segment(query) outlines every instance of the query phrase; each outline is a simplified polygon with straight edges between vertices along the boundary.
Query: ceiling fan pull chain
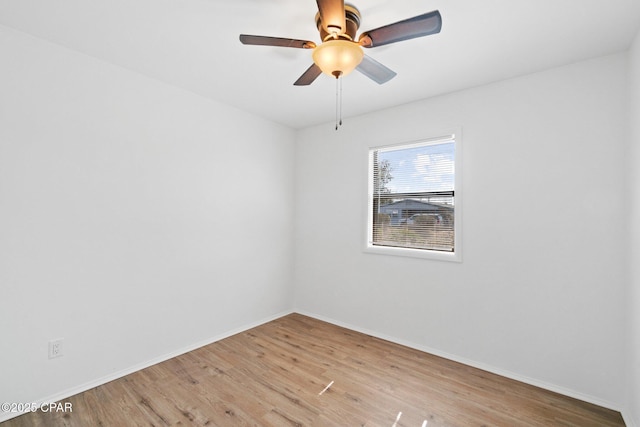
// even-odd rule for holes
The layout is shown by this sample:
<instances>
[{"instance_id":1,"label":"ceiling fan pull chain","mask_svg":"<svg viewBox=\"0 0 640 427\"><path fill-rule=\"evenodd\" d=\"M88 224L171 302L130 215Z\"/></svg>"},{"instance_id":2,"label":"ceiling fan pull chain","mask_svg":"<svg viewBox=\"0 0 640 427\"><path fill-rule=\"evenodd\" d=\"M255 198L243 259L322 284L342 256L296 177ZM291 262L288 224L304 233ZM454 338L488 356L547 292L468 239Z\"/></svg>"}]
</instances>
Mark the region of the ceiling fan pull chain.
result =
<instances>
[{"instance_id":1,"label":"ceiling fan pull chain","mask_svg":"<svg viewBox=\"0 0 640 427\"><path fill-rule=\"evenodd\" d=\"M335 129L338 130L339 126L342 126L342 91L342 73L336 72L334 74L336 78L336 125Z\"/></svg>"},{"instance_id":2,"label":"ceiling fan pull chain","mask_svg":"<svg viewBox=\"0 0 640 427\"><path fill-rule=\"evenodd\" d=\"M343 80L341 77L339 80L339 90L340 94L339 109L339 125L342 126L343 105Z\"/></svg>"},{"instance_id":3,"label":"ceiling fan pull chain","mask_svg":"<svg viewBox=\"0 0 640 427\"><path fill-rule=\"evenodd\" d=\"M335 130L337 131L339 127L339 75L336 75L336 103L335 124Z\"/></svg>"}]
</instances>

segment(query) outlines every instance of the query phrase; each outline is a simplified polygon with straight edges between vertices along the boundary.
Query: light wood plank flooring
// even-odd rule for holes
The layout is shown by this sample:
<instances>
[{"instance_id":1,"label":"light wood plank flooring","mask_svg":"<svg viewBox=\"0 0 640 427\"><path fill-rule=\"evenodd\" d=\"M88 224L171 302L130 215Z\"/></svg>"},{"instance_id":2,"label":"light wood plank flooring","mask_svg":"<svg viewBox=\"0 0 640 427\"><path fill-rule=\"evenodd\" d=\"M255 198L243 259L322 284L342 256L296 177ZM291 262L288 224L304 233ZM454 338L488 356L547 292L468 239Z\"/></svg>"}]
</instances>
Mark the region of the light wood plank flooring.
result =
<instances>
[{"instance_id":1,"label":"light wood plank flooring","mask_svg":"<svg viewBox=\"0 0 640 427\"><path fill-rule=\"evenodd\" d=\"M3 423L1 427L36 426L152 426L194 425L207 426L383 426L390 427L487 426L624 426L619 413L511 380L493 374L297 314L292 314L119 379L64 400L72 404L73 412L56 414L37 412L21 416Z\"/></svg>"}]
</instances>

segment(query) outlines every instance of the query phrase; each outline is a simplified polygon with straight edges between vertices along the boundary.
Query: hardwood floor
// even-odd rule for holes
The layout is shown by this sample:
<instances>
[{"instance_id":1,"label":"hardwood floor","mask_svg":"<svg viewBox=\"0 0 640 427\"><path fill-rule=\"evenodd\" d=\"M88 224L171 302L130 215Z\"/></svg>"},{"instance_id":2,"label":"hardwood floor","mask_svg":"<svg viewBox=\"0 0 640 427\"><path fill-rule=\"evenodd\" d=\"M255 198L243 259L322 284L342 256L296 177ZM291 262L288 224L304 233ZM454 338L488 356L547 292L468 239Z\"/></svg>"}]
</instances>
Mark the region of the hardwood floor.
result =
<instances>
[{"instance_id":1,"label":"hardwood floor","mask_svg":"<svg viewBox=\"0 0 640 427\"><path fill-rule=\"evenodd\" d=\"M157 426L189 425L226 426L384 426L390 427L483 426L624 426L619 413L511 380L477 369L296 314L292 314L74 396L63 401L72 404L72 413L34 413L23 415L3 423L1 427L36 426Z\"/></svg>"}]
</instances>

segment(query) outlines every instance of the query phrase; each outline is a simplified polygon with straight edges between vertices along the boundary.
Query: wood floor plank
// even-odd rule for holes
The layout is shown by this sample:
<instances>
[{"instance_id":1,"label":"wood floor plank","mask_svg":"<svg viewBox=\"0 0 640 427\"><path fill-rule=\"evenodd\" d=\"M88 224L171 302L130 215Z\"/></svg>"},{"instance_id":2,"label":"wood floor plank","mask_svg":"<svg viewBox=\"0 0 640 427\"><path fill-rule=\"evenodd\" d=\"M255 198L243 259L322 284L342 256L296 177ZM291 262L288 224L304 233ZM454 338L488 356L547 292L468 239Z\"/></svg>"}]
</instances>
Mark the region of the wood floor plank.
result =
<instances>
[{"instance_id":1,"label":"wood floor plank","mask_svg":"<svg viewBox=\"0 0 640 427\"><path fill-rule=\"evenodd\" d=\"M1 427L42 426L231 426L385 426L389 427L490 426L568 426L579 427L625 426L619 413L422 352L297 314L292 314L161 363L64 400L74 406L71 413L37 412L23 415L3 423Z\"/></svg>"}]
</instances>

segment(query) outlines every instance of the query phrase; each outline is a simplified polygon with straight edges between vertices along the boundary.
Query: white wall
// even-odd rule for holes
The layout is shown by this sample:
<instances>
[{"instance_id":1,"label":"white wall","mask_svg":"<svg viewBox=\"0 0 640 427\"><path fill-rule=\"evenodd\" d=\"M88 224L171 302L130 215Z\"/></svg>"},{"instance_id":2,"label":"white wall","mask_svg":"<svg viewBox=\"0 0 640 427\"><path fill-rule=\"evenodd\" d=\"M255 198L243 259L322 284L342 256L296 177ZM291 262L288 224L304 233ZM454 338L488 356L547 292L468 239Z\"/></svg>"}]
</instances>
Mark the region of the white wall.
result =
<instances>
[{"instance_id":1,"label":"white wall","mask_svg":"<svg viewBox=\"0 0 640 427\"><path fill-rule=\"evenodd\" d=\"M448 356L617 409L623 404L624 301L628 276L625 267L626 217L625 155L626 145L626 56L619 54L427 100L347 120L337 133L330 124L300 131L296 153L296 309ZM409 141L436 135L438 129L460 125L463 133L463 263L455 263L386 256L363 253L365 231L367 147Z\"/></svg>"},{"instance_id":2,"label":"white wall","mask_svg":"<svg viewBox=\"0 0 640 427\"><path fill-rule=\"evenodd\" d=\"M0 26L0 234L0 325L1 329L0 402L27 402L48 398L174 353L291 310L293 268L293 145L295 134L291 130L178 89ZM64 337L64 357L48 361L47 342Z\"/></svg>"},{"instance_id":3,"label":"white wall","mask_svg":"<svg viewBox=\"0 0 640 427\"><path fill-rule=\"evenodd\" d=\"M630 233L631 237L630 266L631 272L630 289L627 308L628 316L628 349L629 361L627 366L628 392L627 405L628 409L625 418L628 425L640 426L640 264L638 260L640 256L640 117L640 34L639 32L629 53L630 99L631 148L628 167L630 175L631 186ZM633 416L633 422L628 418Z\"/></svg>"},{"instance_id":4,"label":"white wall","mask_svg":"<svg viewBox=\"0 0 640 427\"><path fill-rule=\"evenodd\" d=\"M0 402L41 400L74 390L290 310L294 283L297 309L616 408L626 402L622 385L628 377L627 409L640 421L640 336L637 327L627 329L631 351L623 373L625 336L614 332L624 330L627 271L625 267L626 217L626 65L624 55L616 55L453 94L347 120L339 133L329 124L298 132L294 159L293 131L191 94L0 26L0 156L0 325L3 329L0 371ZM464 258L462 264L363 254L367 147L414 140L452 126L462 126L464 138ZM628 320L640 325L640 271L631 262L632 287ZM52 361L46 358L48 340L65 338L65 356ZM634 137L631 165L640 163L640 120L631 120ZM640 79L632 78L632 118L639 117ZM640 69L640 41L630 55L633 70ZM634 208L640 210L640 183L635 173ZM634 254L640 253L639 224L634 220ZM292 234L294 183L296 237Z\"/></svg>"}]
</instances>

